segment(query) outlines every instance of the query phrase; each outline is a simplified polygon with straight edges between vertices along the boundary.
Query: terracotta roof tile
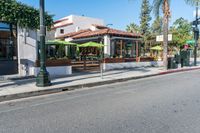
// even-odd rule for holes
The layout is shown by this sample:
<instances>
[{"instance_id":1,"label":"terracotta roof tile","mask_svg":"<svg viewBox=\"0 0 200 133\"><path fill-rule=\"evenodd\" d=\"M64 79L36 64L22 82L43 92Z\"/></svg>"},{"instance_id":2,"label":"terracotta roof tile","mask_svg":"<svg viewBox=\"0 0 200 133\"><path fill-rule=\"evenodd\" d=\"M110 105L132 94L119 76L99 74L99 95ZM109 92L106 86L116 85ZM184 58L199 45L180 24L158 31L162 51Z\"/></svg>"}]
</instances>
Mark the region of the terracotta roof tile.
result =
<instances>
[{"instance_id":1,"label":"terracotta roof tile","mask_svg":"<svg viewBox=\"0 0 200 133\"><path fill-rule=\"evenodd\" d=\"M51 28L52 30L63 27L71 25L73 25L73 23L69 23L61 25L58 26L54 26Z\"/></svg>"},{"instance_id":2,"label":"terracotta roof tile","mask_svg":"<svg viewBox=\"0 0 200 133\"><path fill-rule=\"evenodd\" d=\"M66 19L61 19L54 22L54 24L62 22L68 20L68 18L64 18Z\"/></svg>"},{"instance_id":3,"label":"terracotta roof tile","mask_svg":"<svg viewBox=\"0 0 200 133\"><path fill-rule=\"evenodd\" d=\"M109 28L104 28L102 29L98 29L100 30L93 31L89 29L83 30L77 31L79 32L74 32L66 34L62 36L57 37L57 39L62 39L70 37L74 39L86 38L91 37L105 35L109 34L110 35L122 36L129 37L143 37L140 34L127 32L125 31L118 30Z\"/></svg>"},{"instance_id":4,"label":"terracotta roof tile","mask_svg":"<svg viewBox=\"0 0 200 133\"><path fill-rule=\"evenodd\" d=\"M86 30L81 30L77 32L73 32L66 34L63 35L56 38L57 39L63 39L68 37L72 37L78 35L82 33L85 33L91 31L90 29L84 29Z\"/></svg>"},{"instance_id":5,"label":"terracotta roof tile","mask_svg":"<svg viewBox=\"0 0 200 133\"><path fill-rule=\"evenodd\" d=\"M124 36L129 37L141 37L141 35L136 33L132 33L119 30L108 28L106 29L102 29L95 31L84 32L80 34L76 35L72 37L74 39L85 38L94 36L105 35L107 34L112 35Z\"/></svg>"}]
</instances>

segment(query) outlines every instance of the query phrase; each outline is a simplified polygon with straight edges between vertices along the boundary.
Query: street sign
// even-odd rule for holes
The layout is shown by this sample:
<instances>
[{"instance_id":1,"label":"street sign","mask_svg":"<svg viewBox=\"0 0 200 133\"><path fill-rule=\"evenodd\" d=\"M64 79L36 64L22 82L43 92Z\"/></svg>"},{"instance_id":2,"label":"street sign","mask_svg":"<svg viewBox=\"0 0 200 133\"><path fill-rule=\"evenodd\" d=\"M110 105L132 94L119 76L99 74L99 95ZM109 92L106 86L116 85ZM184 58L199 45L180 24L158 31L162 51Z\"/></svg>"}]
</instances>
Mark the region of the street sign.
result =
<instances>
[{"instance_id":1,"label":"street sign","mask_svg":"<svg viewBox=\"0 0 200 133\"><path fill-rule=\"evenodd\" d=\"M163 40L164 36L163 35L159 35L157 36L156 37L156 41L159 42L163 42L164 38ZM168 34L168 41L172 41L173 36L171 35L173 34Z\"/></svg>"},{"instance_id":2,"label":"street sign","mask_svg":"<svg viewBox=\"0 0 200 133\"><path fill-rule=\"evenodd\" d=\"M196 20L192 22L192 25L199 25L200 23L199 19L197 22Z\"/></svg>"},{"instance_id":3,"label":"street sign","mask_svg":"<svg viewBox=\"0 0 200 133\"><path fill-rule=\"evenodd\" d=\"M196 11L198 14L198 17L200 17L200 10L198 10L198 12L196 10L193 12L193 16L196 17Z\"/></svg>"}]
</instances>

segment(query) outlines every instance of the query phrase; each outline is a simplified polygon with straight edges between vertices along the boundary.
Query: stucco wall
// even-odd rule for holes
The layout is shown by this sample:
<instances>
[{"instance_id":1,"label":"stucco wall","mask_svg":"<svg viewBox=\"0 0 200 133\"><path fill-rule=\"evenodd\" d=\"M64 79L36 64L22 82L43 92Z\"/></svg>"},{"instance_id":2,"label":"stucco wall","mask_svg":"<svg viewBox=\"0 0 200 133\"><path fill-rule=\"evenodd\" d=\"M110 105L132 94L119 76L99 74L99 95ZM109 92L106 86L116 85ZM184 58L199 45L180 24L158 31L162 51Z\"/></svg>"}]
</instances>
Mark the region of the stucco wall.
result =
<instances>
[{"instance_id":1,"label":"stucco wall","mask_svg":"<svg viewBox=\"0 0 200 133\"><path fill-rule=\"evenodd\" d=\"M103 65L103 69L106 70L122 69L132 68L143 67L147 67L156 66L154 67L162 66L163 64L163 62L159 61L158 62L154 61L152 62L133 62L119 63L104 63Z\"/></svg>"},{"instance_id":2,"label":"stucco wall","mask_svg":"<svg viewBox=\"0 0 200 133\"><path fill-rule=\"evenodd\" d=\"M90 28L92 24L103 25L104 25L104 21L100 19L93 18L82 16L70 15L70 16L65 18L66 20L66 18L70 19L68 21L68 23L74 23L71 25L59 28L56 29L55 36L56 37L63 35L63 34L60 34L60 29L64 29L64 34L66 34L71 32L75 32L78 26L79 28L79 30L86 29Z\"/></svg>"},{"instance_id":3,"label":"stucco wall","mask_svg":"<svg viewBox=\"0 0 200 133\"><path fill-rule=\"evenodd\" d=\"M48 71L51 77L60 76L65 76L73 74L72 73L72 67L70 66L58 66L56 67L47 67L47 71ZM34 71L34 76L38 76L37 75L39 72L40 68L36 67L32 67L31 70L33 73Z\"/></svg>"},{"instance_id":4,"label":"stucco wall","mask_svg":"<svg viewBox=\"0 0 200 133\"><path fill-rule=\"evenodd\" d=\"M111 53L111 40L109 35L105 35L104 38L104 46L105 44L104 49L104 53L105 57L110 57Z\"/></svg>"},{"instance_id":5,"label":"stucco wall","mask_svg":"<svg viewBox=\"0 0 200 133\"><path fill-rule=\"evenodd\" d=\"M37 57L37 32L33 30L30 30L22 28L18 28L18 65L19 75L22 76L26 76L33 75L32 71L29 69L34 66L34 63Z\"/></svg>"}]
</instances>

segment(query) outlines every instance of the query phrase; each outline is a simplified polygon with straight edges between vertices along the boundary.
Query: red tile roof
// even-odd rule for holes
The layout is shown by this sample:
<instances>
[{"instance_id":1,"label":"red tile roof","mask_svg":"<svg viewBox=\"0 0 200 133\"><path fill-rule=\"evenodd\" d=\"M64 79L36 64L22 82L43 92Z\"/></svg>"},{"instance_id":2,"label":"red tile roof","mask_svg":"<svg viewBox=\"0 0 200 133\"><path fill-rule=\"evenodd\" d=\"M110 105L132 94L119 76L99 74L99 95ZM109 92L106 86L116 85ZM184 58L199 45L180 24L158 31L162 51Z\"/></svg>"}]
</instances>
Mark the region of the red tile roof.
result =
<instances>
[{"instance_id":1,"label":"red tile roof","mask_svg":"<svg viewBox=\"0 0 200 133\"><path fill-rule=\"evenodd\" d=\"M94 31L88 30L90 29L85 30L81 30L78 32L74 32L67 34L64 35L56 38L61 39L62 39L70 37L74 39L87 38L96 36L107 35L107 34L110 35L120 36L129 37L142 37L141 35L136 33L132 33L124 31L113 29L106 27L108 28L105 28Z\"/></svg>"},{"instance_id":2,"label":"red tile roof","mask_svg":"<svg viewBox=\"0 0 200 133\"><path fill-rule=\"evenodd\" d=\"M77 32L72 32L58 37L55 39L62 39L75 36L80 34L85 33L91 31L90 29L84 29L86 30L81 30Z\"/></svg>"},{"instance_id":3,"label":"red tile roof","mask_svg":"<svg viewBox=\"0 0 200 133\"><path fill-rule=\"evenodd\" d=\"M84 38L96 36L105 35L107 34L110 35L122 36L129 37L141 37L141 35L139 34L127 32L119 30L108 28L107 29L103 29L95 31L91 31L79 34L72 37L74 39Z\"/></svg>"},{"instance_id":4,"label":"red tile roof","mask_svg":"<svg viewBox=\"0 0 200 133\"><path fill-rule=\"evenodd\" d=\"M54 22L54 24L62 22L68 20L68 18L66 18L64 19L58 20Z\"/></svg>"},{"instance_id":5,"label":"red tile roof","mask_svg":"<svg viewBox=\"0 0 200 133\"><path fill-rule=\"evenodd\" d=\"M65 27L66 26L73 25L73 23L69 23L65 24L57 26L50 28L53 30L57 28Z\"/></svg>"}]
</instances>

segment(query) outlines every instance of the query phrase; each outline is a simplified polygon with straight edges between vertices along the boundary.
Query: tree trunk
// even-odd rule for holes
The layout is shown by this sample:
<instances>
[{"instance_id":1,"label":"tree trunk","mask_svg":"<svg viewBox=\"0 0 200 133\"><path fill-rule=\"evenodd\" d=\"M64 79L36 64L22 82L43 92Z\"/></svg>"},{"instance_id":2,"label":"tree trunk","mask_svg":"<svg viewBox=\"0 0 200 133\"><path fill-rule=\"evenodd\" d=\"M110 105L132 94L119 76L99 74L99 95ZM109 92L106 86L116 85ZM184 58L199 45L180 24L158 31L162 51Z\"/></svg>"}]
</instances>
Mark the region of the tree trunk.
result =
<instances>
[{"instance_id":1,"label":"tree trunk","mask_svg":"<svg viewBox=\"0 0 200 133\"><path fill-rule=\"evenodd\" d=\"M166 16L164 16L163 27L163 63L166 70L168 66L168 25L169 21L168 23L168 17Z\"/></svg>"}]
</instances>

